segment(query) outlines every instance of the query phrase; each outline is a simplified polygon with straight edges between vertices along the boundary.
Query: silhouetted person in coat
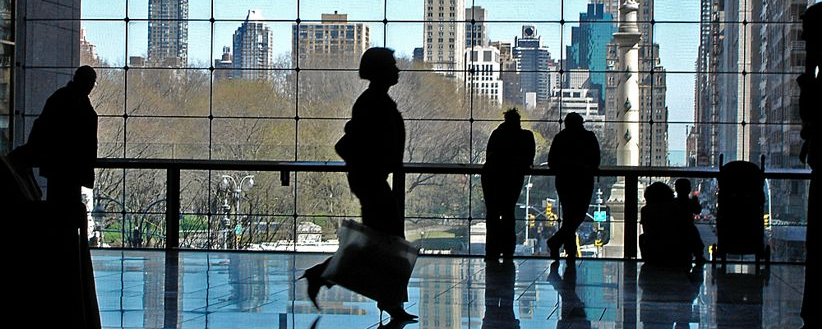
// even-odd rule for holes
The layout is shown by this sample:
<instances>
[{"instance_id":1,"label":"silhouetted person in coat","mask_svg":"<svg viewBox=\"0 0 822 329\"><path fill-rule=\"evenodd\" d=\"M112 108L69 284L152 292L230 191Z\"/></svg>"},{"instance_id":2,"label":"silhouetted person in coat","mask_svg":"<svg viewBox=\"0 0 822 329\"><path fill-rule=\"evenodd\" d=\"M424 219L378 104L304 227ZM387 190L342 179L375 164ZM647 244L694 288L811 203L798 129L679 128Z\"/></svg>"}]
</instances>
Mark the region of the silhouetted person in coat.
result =
<instances>
[{"instance_id":1,"label":"silhouetted person in coat","mask_svg":"<svg viewBox=\"0 0 822 329\"><path fill-rule=\"evenodd\" d=\"M359 97L353 106L351 119L345 126L345 137L335 148L346 163L349 184L353 193L360 200L363 224L375 230L404 238L404 225L395 193L387 182L388 174L402 170L405 138L405 131L403 119L395 103L388 94L389 88L397 83L399 70L393 55L393 50L386 48L370 48L362 55L359 71L360 77L370 81L370 85ZM308 281L308 294L315 306L319 307L316 301L316 297L322 285L329 287L332 285L320 278L328 263L327 261L306 270L304 276ZM378 301L378 307L391 315L393 323L414 320L417 316L406 313L402 305L385 305Z\"/></svg>"},{"instance_id":2,"label":"silhouetted person in coat","mask_svg":"<svg viewBox=\"0 0 822 329\"><path fill-rule=\"evenodd\" d=\"M521 128L520 116L517 110L512 108L504 113L504 121L492 133L487 144L486 157L481 179L487 215L486 261L496 261L501 254L506 258L512 258L516 244L515 221L515 214L516 204L524 183L525 171L532 165L535 154L535 143L533 133Z\"/></svg>"},{"instance_id":3,"label":"silhouetted person in coat","mask_svg":"<svg viewBox=\"0 0 822 329\"><path fill-rule=\"evenodd\" d=\"M699 231L694 222L695 216L701 214L702 207L697 197L691 195L692 186L690 180L682 178L675 180L675 184L677 211L683 212L677 217L683 220L683 224L687 229L686 233L688 238L690 249L696 263L703 263L707 261L704 255L704 244L701 238Z\"/></svg>"},{"instance_id":4,"label":"silhouetted person in coat","mask_svg":"<svg viewBox=\"0 0 822 329\"><path fill-rule=\"evenodd\" d=\"M550 271L547 280L560 295L560 318L557 324L557 328L591 328L591 322L587 317L585 309L585 304L576 292L576 264L572 263L567 263L562 276L558 274L559 262L553 262L550 266Z\"/></svg>"},{"instance_id":5,"label":"silhouetted person in coat","mask_svg":"<svg viewBox=\"0 0 822 329\"><path fill-rule=\"evenodd\" d=\"M822 124L820 120L822 109L822 77L816 73L822 69L822 32L822 4L818 3L809 7L802 16L803 24L801 37L805 40L806 50L805 71L797 78L800 88L799 108L802 121L802 129L800 134L804 141L800 157L801 162L808 164L812 170L808 201L808 208L806 246L806 270L805 277L813 279L806 279L801 315L804 322L804 328L819 328L821 324L817 315L811 304L812 291L818 291L818 282L815 278L819 275L818 269L818 241L820 237L818 232L819 222L822 218L822 212L819 207L820 194L822 190L820 179L820 168L822 168Z\"/></svg>"},{"instance_id":6,"label":"silhouetted person in coat","mask_svg":"<svg viewBox=\"0 0 822 329\"><path fill-rule=\"evenodd\" d=\"M71 81L64 87L57 90L48 98L41 114L34 122L27 144L31 149L34 164L39 167L40 175L47 179L46 199L51 216L62 219L53 225L66 235L60 238L72 248L60 248L61 251L69 253L62 258L70 269L63 273L66 279L74 282L69 283L69 287L80 289L66 292L71 295L80 294L75 303L68 301L77 312L71 312L76 315L85 328L100 328L100 321L88 241L86 208L82 201L81 187L93 188L95 176L94 167L97 155L97 115L89 99L89 95L95 86L97 77L95 70L89 66L81 66L75 72Z\"/></svg>"},{"instance_id":7,"label":"silhouetted person in coat","mask_svg":"<svg viewBox=\"0 0 822 329\"><path fill-rule=\"evenodd\" d=\"M586 216L594 188L594 173L598 169L600 161L600 149L598 141L594 133L585 129L583 125L583 119L579 114L572 112L565 116L565 128L556 135L552 142L548 157L548 166L556 172L556 188L562 211L562 220L560 229L547 241L550 257L556 260L560 257L559 247L563 245L568 258L576 258L577 252L575 235L577 229L582 223Z\"/></svg>"},{"instance_id":8,"label":"silhouetted person in coat","mask_svg":"<svg viewBox=\"0 0 822 329\"><path fill-rule=\"evenodd\" d=\"M514 313L514 291L516 275L516 268L513 260L505 260L501 263L497 262L489 262L486 264L485 299L485 312L482 321L482 328L492 329L501 328L515 329L520 328L520 324Z\"/></svg>"}]
</instances>

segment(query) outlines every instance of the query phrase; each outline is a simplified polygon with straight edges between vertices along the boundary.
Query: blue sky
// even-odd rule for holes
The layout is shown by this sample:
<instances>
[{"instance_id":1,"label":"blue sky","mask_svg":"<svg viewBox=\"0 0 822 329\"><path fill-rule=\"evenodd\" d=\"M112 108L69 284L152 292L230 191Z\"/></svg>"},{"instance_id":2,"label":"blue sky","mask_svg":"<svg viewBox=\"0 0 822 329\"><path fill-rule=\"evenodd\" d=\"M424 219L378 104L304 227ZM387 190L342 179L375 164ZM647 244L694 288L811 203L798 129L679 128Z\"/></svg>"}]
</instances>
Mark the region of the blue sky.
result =
<instances>
[{"instance_id":1,"label":"blue sky","mask_svg":"<svg viewBox=\"0 0 822 329\"><path fill-rule=\"evenodd\" d=\"M211 0L189 0L189 18L205 20L189 22L189 64L207 67L213 59L219 57L223 46L230 46L232 35L249 9L260 10L265 19L283 21L268 23L274 34L275 54L289 54L291 50L291 27L295 17L305 20L319 20L322 13L340 12L348 14L349 21L370 21L373 45L392 47L400 57L410 57L414 48L422 46L424 0L300 0L298 9L295 0L214 0L213 7L214 22L212 43L212 24L207 20L213 16ZM97 46L98 55L113 65L124 65L127 56L145 55L147 43L147 23L139 20L147 17L148 0L83 0L82 5L83 24L88 39ZM660 58L667 71L693 71L697 53L699 26L699 1L656 0L654 41L660 44ZM567 0L562 5L560 0L475 0L472 4L484 7L488 13L488 23L489 37L493 40L511 41L520 34L521 26L532 21L575 21L586 8L587 0ZM669 108L669 121L689 122L693 120L694 89L694 75L690 73L668 73L667 104ZM544 43L548 46L554 58L563 56L565 44L569 43L571 27L578 25L571 22L562 27L557 23L535 23ZM672 162L676 163L684 160L686 124L670 124L669 139ZM138 20L125 24L126 11L129 18ZM384 17L391 21L386 26L381 22ZM689 23L664 23L673 21ZM465 5L471 5L472 1L468 0Z\"/></svg>"}]
</instances>

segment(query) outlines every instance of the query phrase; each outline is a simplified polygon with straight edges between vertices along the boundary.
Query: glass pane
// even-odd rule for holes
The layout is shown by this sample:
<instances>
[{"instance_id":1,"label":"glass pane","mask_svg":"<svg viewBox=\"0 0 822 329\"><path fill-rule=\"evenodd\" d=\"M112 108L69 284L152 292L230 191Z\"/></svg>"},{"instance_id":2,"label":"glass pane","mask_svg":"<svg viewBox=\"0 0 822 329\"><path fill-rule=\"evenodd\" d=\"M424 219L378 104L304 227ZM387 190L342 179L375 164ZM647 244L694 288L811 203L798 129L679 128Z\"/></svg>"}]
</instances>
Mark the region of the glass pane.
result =
<instances>
[{"instance_id":1,"label":"glass pane","mask_svg":"<svg viewBox=\"0 0 822 329\"><path fill-rule=\"evenodd\" d=\"M126 93L127 101L127 113L131 116L199 116L206 117L209 113L210 74L208 70L180 69L157 69L141 68L128 70L127 76L128 82L128 88Z\"/></svg>"},{"instance_id":2,"label":"glass pane","mask_svg":"<svg viewBox=\"0 0 822 329\"><path fill-rule=\"evenodd\" d=\"M334 145L344 133L344 129L345 121L340 120L306 119L300 120L297 144L299 145L297 157L298 161L342 161L334 149Z\"/></svg>"},{"instance_id":3,"label":"glass pane","mask_svg":"<svg viewBox=\"0 0 822 329\"><path fill-rule=\"evenodd\" d=\"M274 160L285 161L294 159L294 147L295 125L293 120L259 119L218 119L213 119L211 134L212 158L216 159L239 160Z\"/></svg>"},{"instance_id":4,"label":"glass pane","mask_svg":"<svg viewBox=\"0 0 822 329\"><path fill-rule=\"evenodd\" d=\"M137 158L160 158L189 159L208 158L210 146L209 135L209 120L197 118L171 118L149 117L134 117L128 119L126 123L126 157Z\"/></svg>"},{"instance_id":5,"label":"glass pane","mask_svg":"<svg viewBox=\"0 0 822 329\"><path fill-rule=\"evenodd\" d=\"M297 2L292 0L244 0L242 6L237 6L235 1L230 0L213 0L214 18L218 20L244 20L248 17L251 10L256 11L252 17L264 20L289 20L294 21L297 17Z\"/></svg>"}]
</instances>

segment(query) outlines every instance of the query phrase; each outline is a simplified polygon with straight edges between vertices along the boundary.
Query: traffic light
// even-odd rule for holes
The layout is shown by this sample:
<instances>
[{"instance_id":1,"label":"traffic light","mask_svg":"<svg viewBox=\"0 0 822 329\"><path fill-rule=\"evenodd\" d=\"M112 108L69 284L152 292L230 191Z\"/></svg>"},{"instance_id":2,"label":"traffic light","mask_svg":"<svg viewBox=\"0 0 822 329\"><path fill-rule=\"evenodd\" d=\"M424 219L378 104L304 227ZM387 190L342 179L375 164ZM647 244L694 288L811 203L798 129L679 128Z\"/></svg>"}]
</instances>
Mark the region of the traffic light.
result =
<instances>
[{"instance_id":1,"label":"traffic light","mask_svg":"<svg viewBox=\"0 0 822 329\"><path fill-rule=\"evenodd\" d=\"M528 214L528 223L529 227L534 227L535 225L535 220L536 216L533 214Z\"/></svg>"},{"instance_id":2,"label":"traffic light","mask_svg":"<svg viewBox=\"0 0 822 329\"><path fill-rule=\"evenodd\" d=\"M551 214L552 212L553 204L551 202L547 202L546 205L546 211L545 209L546 214Z\"/></svg>"},{"instance_id":3,"label":"traffic light","mask_svg":"<svg viewBox=\"0 0 822 329\"><path fill-rule=\"evenodd\" d=\"M764 226L765 228L769 228L770 224L769 225L770 218L770 214L764 214L763 216L764 222Z\"/></svg>"}]
</instances>

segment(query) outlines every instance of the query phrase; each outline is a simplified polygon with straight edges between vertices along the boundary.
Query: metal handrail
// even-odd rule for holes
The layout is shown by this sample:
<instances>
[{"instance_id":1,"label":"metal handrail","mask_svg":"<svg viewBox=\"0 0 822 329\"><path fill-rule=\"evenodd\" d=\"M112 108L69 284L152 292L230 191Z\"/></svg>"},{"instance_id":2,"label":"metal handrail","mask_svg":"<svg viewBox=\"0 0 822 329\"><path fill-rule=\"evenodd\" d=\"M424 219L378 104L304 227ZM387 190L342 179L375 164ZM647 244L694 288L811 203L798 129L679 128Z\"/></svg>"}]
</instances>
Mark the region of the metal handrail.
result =
<instances>
[{"instance_id":1,"label":"metal handrail","mask_svg":"<svg viewBox=\"0 0 822 329\"><path fill-rule=\"evenodd\" d=\"M289 185L290 172L347 172L346 163L339 161L271 161L184 159L101 158L96 161L96 168L121 169L159 169L167 171L166 250L179 250L180 194L180 170L236 170L259 171L279 171L282 185ZM615 166L603 167L594 172L596 176L617 177L625 177L624 224L624 242L637 241L638 203L639 177L678 177L715 178L719 176L719 169L711 167L636 167ZM400 173L393 176L393 187L398 190L404 190L405 186L404 174L413 173L444 174L482 174L482 164L436 163L404 163ZM810 180L811 174L810 169L776 169L766 168L764 172L765 179L787 179ZM552 176L556 172L546 166L534 166L526 171L525 175ZM624 259L637 259L636 243L624 243ZM405 194L399 193L398 207L403 210Z\"/></svg>"}]
</instances>

